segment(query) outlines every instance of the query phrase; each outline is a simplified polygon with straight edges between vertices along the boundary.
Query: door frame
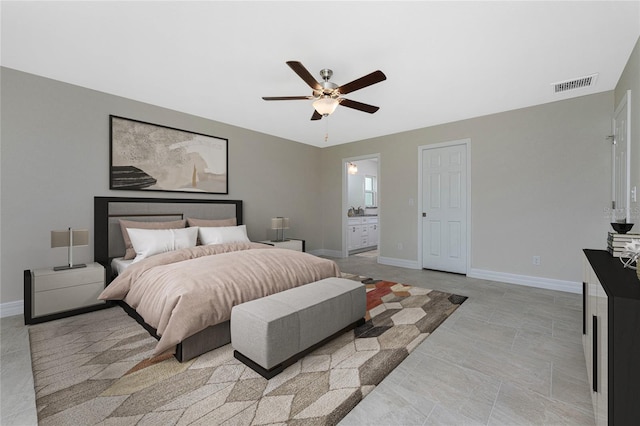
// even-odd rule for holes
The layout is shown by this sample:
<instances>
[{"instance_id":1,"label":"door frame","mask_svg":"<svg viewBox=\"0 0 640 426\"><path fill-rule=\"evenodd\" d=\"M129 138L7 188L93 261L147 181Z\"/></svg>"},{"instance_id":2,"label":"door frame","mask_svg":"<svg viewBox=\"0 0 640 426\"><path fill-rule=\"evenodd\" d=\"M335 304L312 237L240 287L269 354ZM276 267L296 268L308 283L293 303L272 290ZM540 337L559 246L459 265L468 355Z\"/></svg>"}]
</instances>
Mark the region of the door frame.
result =
<instances>
[{"instance_id":1,"label":"door frame","mask_svg":"<svg viewBox=\"0 0 640 426\"><path fill-rule=\"evenodd\" d=\"M341 233L342 237L341 257L344 258L348 257L348 237L347 232L348 218L347 213L349 209L348 196L348 181L347 166L349 162L364 160L377 160L377 191L378 223L380 226L381 220L381 206L382 202L381 191L381 157L379 152L374 154L371 154L345 158L342 159L342 192L341 215L342 219L341 223L342 229ZM380 248L381 234L378 235L378 248Z\"/></svg>"},{"instance_id":2,"label":"door frame","mask_svg":"<svg viewBox=\"0 0 640 426\"><path fill-rule=\"evenodd\" d=\"M630 214L631 192L631 181L630 177L631 173L631 118L631 90L627 90L615 110L612 120L612 131L614 135L614 139L612 145L612 207L615 205L617 189L616 182L617 171L616 168L616 158L617 134L615 134L616 126L616 118L619 112L625 107L627 108L626 113L626 127L625 132L627 157L626 158L626 175L624 178L626 181L626 194L624 195L626 203L626 209L625 214L627 221L631 220ZM617 205L613 208L617 209Z\"/></svg>"},{"instance_id":3,"label":"door frame","mask_svg":"<svg viewBox=\"0 0 640 426\"><path fill-rule=\"evenodd\" d=\"M417 208L418 236L417 240L418 246L418 264L420 269L423 269L423 229L422 222L423 194L423 184L422 180L423 172L423 152L427 150L463 145L466 149L466 186L467 194L466 223L467 227L466 238L467 251L466 268L466 274L468 275L471 268L471 227L472 229L471 215L471 138L464 138L466 139L455 140L432 144L422 145L418 147L418 199Z\"/></svg>"}]
</instances>

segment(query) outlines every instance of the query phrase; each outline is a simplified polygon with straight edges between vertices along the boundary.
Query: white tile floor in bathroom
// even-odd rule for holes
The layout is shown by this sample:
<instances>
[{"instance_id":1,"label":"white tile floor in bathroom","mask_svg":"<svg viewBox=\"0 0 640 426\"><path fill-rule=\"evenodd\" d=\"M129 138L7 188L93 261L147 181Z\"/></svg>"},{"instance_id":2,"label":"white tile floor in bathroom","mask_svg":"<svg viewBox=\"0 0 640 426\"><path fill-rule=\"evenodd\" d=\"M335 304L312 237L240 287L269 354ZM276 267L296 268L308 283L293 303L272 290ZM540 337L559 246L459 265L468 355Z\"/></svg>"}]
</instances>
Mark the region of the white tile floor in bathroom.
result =
<instances>
[{"instance_id":1,"label":"white tile floor in bathroom","mask_svg":"<svg viewBox=\"0 0 640 426\"><path fill-rule=\"evenodd\" d=\"M372 392L341 421L340 425L458 425L464 424L493 425L593 425L594 421L581 338L582 314L580 295L468 278L460 275L379 265L374 258L352 256L345 259L335 259L342 271L464 295L470 298L407 358ZM27 329L21 316L1 318L0 425L37 425L31 370Z\"/></svg>"}]
</instances>

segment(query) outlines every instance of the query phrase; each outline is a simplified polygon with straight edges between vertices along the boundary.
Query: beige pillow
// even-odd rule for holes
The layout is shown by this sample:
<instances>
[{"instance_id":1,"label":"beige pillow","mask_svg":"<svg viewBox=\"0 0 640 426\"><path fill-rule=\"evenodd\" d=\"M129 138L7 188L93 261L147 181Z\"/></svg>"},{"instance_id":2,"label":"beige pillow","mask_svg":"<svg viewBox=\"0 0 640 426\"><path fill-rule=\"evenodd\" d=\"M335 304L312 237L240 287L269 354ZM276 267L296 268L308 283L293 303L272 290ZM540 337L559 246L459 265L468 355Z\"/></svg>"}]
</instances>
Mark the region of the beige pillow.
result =
<instances>
[{"instance_id":1,"label":"beige pillow","mask_svg":"<svg viewBox=\"0 0 640 426\"><path fill-rule=\"evenodd\" d=\"M216 220L208 219L187 218L187 223L189 227L197 226L200 227L218 227L237 226L237 219L235 218L221 219Z\"/></svg>"},{"instance_id":2,"label":"beige pillow","mask_svg":"<svg viewBox=\"0 0 640 426\"><path fill-rule=\"evenodd\" d=\"M135 258L136 254L126 228L147 229L171 229L186 228L186 220L182 220L162 222L148 222L132 221L120 219L119 220L126 250L124 257L125 260L130 260Z\"/></svg>"}]
</instances>

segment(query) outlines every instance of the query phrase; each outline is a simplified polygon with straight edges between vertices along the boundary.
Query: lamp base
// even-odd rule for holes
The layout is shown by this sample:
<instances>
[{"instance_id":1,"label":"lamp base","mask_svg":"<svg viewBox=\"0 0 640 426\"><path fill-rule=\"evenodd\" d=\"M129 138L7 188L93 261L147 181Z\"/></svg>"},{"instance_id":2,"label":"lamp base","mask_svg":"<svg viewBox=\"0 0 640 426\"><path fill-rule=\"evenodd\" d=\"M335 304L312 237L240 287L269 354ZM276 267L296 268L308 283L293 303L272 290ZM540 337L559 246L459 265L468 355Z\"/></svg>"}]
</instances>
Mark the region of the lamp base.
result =
<instances>
[{"instance_id":1,"label":"lamp base","mask_svg":"<svg viewBox=\"0 0 640 426\"><path fill-rule=\"evenodd\" d=\"M66 270L73 269L82 268L86 267L86 264L73 264L75 265L71 265L57 266L52 269L55 271Z\"/></svg>"}]
</instances>

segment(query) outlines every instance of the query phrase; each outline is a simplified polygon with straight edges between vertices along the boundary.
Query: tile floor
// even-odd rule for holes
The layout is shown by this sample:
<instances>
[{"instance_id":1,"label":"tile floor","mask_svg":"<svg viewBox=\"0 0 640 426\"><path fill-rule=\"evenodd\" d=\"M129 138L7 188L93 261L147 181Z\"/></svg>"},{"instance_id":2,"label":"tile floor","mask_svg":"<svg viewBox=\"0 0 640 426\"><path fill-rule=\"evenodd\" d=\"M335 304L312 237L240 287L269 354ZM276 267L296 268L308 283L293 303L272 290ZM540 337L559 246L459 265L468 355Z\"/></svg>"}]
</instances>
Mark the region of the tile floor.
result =
<instances>
[{"instance_id":1,"label":"tile floor","mask_svg":"<svg viewBox=\"0 0 640 426\"><path fill-rule=\"evenodd\" d=\"M468 300L350 413L342 420L341 425L460 425L464 424L495 425L555 424L592 425L594 421L581 338L581 299L580 295L472 279L459 275L378 265L375 258L352 256L346 259L335 259L342 271L469 296ZM0 425L37 425L31 372L27 330L20 315L1 319Z\"/></svg>"},{"instance_id":2,"label":"tile floor","mask_svg":"<svg viewBox=\"0 0 640 426\"><path fill-rule=\"evenodd\" d=\"M343 271L469 296L468 300L409 356L370 394L343 419L340 425L475 425L537 425L545 424L594 425L594 420L582 342L582 300L581 295L473 279L460 275L379 265L376 260L353 256L347 259L335 259Z\"/></svg>"},{"instance_id":3,"label":"tile floor","mask_svg":"<svg viewBox=\"0 0 640 426\"><path fill-rule=\"evenodd\" d=\"M22 426L37 425L37 420L33 379L31 368L31 359L29 345L28 329L24 324L24 316L19 316L0 318L0 426Z\"/></svg>"}]
</instances>

